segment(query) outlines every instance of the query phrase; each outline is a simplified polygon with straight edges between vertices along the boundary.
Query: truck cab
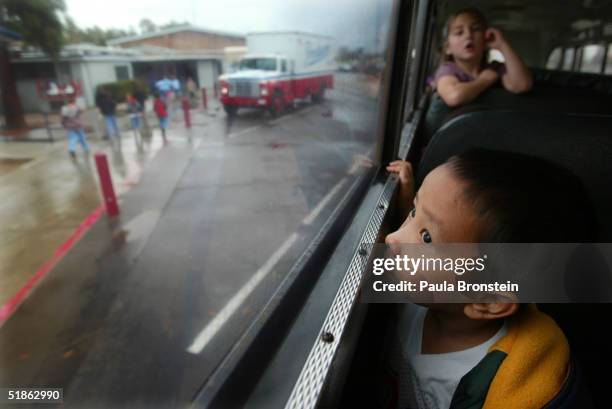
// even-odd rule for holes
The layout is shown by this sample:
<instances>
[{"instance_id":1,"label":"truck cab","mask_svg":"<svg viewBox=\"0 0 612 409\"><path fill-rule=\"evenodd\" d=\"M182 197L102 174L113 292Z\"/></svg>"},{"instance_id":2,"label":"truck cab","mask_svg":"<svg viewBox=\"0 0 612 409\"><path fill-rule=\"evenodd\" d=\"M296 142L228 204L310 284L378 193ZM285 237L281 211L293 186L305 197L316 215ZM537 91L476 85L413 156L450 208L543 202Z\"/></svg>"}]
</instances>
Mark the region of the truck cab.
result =
<instances>
[{"instance_id":1,"label":"truck cab","mask_svg":"<svg viewBox=\"0 0 612 409\"><path fill-rule=\"evenodd\" d=\"M260 55L249 55L240 60L238 72L223 75L219 78L221 86L221 99L225 112L230 116L236 114L239 107L263 108L273 107L275 102L279 106L278 96L283 94L278 85L282 85L279 80L292 76L292 72L289 68L293 66L293 61L289 61L285 56L278 54L262 54Z\"/></svg>"}]
</instances>

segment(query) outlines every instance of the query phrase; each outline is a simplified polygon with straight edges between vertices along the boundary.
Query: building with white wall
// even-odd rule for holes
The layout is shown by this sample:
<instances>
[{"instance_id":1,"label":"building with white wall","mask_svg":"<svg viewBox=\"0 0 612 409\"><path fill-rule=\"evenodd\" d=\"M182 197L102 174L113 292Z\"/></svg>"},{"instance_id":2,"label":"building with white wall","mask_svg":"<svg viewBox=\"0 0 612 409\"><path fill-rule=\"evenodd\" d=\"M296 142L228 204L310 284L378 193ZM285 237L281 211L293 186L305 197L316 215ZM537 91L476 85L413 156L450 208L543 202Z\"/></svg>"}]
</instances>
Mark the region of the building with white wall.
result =
<instances>
[{"instance_id":1,"label":"building with white wall","mask_svg":"<svg viewBox=\"0 0 612 409\"><path fill-rule=\"evenodd\" d=\"M41 82L53 82L59 85L66 84L74 81L81 86L83 101L87 106L93 106L96 87L100 84L104 83L133 78L132 61L137 55L136 51L104 47L88 44L68 45L62 50L58 59L54 62L41 51L22 52L19 57L12 59L18 90L24 111L29 112L37 112L48 108L46 101L41 97L40 86Z\"/></svg>"},{"instance_id":2,"label":"building with white wall","mask_svg":"<svg viewBox=\"0 0 612 409\"><path fill-rule=\"evenodd\" d=\"M37 112L49 110L49 104L40 94L40 82L54 82L60 85L74 81L82 88L82 101L85 106L90 107L95 105L95 93L98 85L115 81L138 78L146 82L152 90L156 81L166 76L175 76L184 84L187 78L192 78L200 88L207 87L211 96L219 76L223 71L225 54L223 49L217 50L179 50L149 45L135 46L131 48L106 47L89 44L77 44L67 46L62 50L58 59L54 62L40 51L24 51L17 57L12 57L19 95L25 112Z\"/></svg>"}]
</instances>

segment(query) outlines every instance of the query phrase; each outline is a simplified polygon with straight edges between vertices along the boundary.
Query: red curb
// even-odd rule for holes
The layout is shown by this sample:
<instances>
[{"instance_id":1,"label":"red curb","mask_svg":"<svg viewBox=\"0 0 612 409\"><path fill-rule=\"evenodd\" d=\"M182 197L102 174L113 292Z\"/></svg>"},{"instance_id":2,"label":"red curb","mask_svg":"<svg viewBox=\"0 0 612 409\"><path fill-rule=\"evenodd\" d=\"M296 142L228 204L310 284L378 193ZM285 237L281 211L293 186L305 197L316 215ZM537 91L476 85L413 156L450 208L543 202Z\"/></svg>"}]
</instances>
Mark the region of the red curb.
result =
<instances>
[{"instance_id":1,"label":"red curb","mask_svg":"<svg viewBox=\"0 0 612 409\"><path fill-rule=\"evenodd\" d=\"M30 278L24 286L5 304L0 309L0 327L6 322L25 300L32 291L37 283L51 271L68 252L92 226L100 217L104 213L105 209L103 204L97 208L81 223L67 240L59 246L51 258L44 263Z\"/></svg>"}]
</instances>

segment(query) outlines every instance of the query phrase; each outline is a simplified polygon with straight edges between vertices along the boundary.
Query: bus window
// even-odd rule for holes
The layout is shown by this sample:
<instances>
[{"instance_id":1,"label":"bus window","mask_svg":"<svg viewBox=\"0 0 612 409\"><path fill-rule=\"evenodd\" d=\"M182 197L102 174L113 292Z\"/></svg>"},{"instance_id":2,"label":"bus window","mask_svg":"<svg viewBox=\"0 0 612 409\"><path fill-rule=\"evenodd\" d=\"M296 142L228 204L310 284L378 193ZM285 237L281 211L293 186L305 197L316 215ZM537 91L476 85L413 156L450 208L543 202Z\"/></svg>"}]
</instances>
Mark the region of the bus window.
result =
<instances>
[{"instance_id":1,"label":"bus window","mask_svg":"<svg viewBox=\"0 0 612 409\"><path fill-rule=\"evenodd\" d=\"M0 284L0 307L20 294L38 268L56 263L55 254L92 215L103 218L80 240L28 299L28 310L17 309L0 333L1 359L0 385L46 385L65 388L64 403L72 407L117 407L161 402L162 407L186 407L232 352L244 350L278 306L281 291L294 297L294 288L313 286L325 261L311 262L312 254L327 258L349 222L381 166L386 116L398 0L309 1L303 2L225 0L221 2L176 1L175 8L147 0L132 0L122 5L124 18L118 19L113 7L100 8L95 14L84 1L53 1L24 3L45 4L37 26L20 7L0 5L2 15L11 25L0 24L0 48L19 51L9 63L29 78L17 77L10 107L20 103L24 109L6 110L7 116L52 109L54 134L65 136L60 123L61 106L75 99L76 91L48 92L37 84L74 82L83 93L77 97L83 109L70 108L71 123L86 130L93 150L107 152L115 186L121 197L121 216L110 232L101 202L87 143L67 146L74 163L65 154L50 158L49 168L31 167L2 192L20 191L0 212L0 236L16 239L0 251L0 277L11 277L11 287ZM41 151L12 141L19 156L36 159ZM108 140L103 140L97 120L98 108L107 116ZM30 45L24 38L39 39L48 34L54 39ZM45 47L66 42L63 50ZM339 65L351 66L349 71L337 72ZM0 53L0 59L9 64L8 53ZM29 221L14 228L26 213Z\"/></svg>"},{"instance_id":2,"label":"bus window","mask_svg":"<svg viewBox=\"0 0 612 409\"><path fill-rule=\"evenodd\" d=\"M612 44L609 44L607 50L606 56L604 73L607 74L612 74Z\"/></svg>"},{"instance_id":3,"label":"bus window","mask_svg":"<svg viewBox=\"0 0 612 409\"><path fill-rule=\"evenodd\" d=\"M554 70L558 69L561 64L562 59L563 55L563 51L561 47L556 47L551 53L548 58L546 65L546 68L549 69Z\"/></svg>"},{"instance_id":4,"label":"bus window","mask_svg":"<svg viewBox=\"0 0 612 409\"><path fill-rule=\"evenodd\" d=\"M591 44L583 47L582 52L580 66L580 72L591 73L599 73L602 71L605 53L605 47L600 44Z\"/></svg>"},{"instance_id":5,"label":"bus window","mask_svg":"<svg viewBox=\"0 0 612 409\"><path fill-rule=\"evenodd\" d=\"M565 71L572 71L574 62L575 48L571 47L570 48L566 48L563 55L563 63L561 69Z\"/></svg>"}]
</instances>

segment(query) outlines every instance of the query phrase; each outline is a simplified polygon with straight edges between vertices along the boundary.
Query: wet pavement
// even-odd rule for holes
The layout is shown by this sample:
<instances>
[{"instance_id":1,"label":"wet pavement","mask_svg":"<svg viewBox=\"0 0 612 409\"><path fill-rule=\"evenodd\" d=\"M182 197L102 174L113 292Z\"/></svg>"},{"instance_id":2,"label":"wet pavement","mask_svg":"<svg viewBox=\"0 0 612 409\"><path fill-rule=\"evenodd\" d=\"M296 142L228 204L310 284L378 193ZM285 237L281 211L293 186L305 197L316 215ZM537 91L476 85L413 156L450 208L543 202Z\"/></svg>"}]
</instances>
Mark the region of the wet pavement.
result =
<instances>
[{"instance_id":1,"label":"wet pavement","mask_svg":"<svg viewBox=\"0 0 612 409\"><path fill-rule=\"evenodd\" d=\"M44 262L51 258L56 249L65 241L86 217L101 204L93 155L85 156L80 150L75 160L70 160L64 139L54 143L0 142L0 160L13 162L12 167L4 166L0 174L0 195L3 199L0 205L0 305L4 304ZM125 132L121 146L90 137L91 153L102 152L107 154L116 191L120 197L137 182L143 169L162 147L161 138L157 136L144 141L142 149L138 149L132 136Z\"/></svg>"},{"instance_id":2,"label":"wet pavement","mask_svg":"<svg viewBox=\"0 0 612 409\"><path fill-rule=\"evenodd\" d=\"M66 407L177 407L190 401L298 258L365 165L372 152L377 102L350 79L342 78L323 104L305 105L276 119L257 111L244 111L230 124L224 115L194 117L194 128L189 132L177 130L166 147L151 144L143 159L124 142L120 159L112 159L116 186L124 185L119 219L102 218L40 284L33 293L0 330L0 386L63 387ZM13 177L13 191L5 192L30 203L46 203L23 218L23 206L5 204L0 215L16 230L6 243L15 266L22 270L32 248L47 248L41 243L60 239L62 228L69 234L68 220L79 222L100 203L90 162L80 157L76 164L61 158L66 148L41 145L40 157L21 166L38 166L38 172L16 169L0 177ZM11 243L26 239L19 247ZM34 261L27 268L38 268Z\"/></svg>"}]
</instances>

